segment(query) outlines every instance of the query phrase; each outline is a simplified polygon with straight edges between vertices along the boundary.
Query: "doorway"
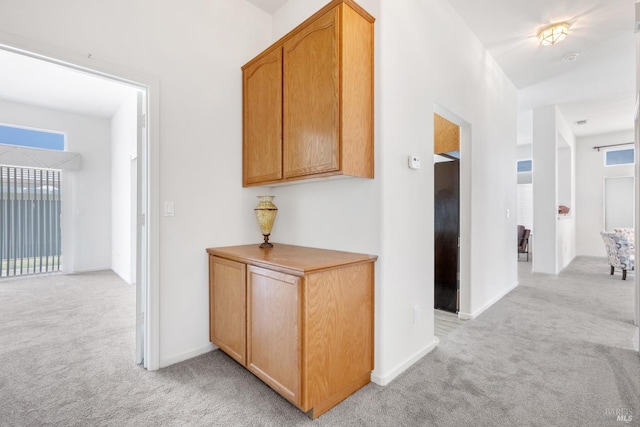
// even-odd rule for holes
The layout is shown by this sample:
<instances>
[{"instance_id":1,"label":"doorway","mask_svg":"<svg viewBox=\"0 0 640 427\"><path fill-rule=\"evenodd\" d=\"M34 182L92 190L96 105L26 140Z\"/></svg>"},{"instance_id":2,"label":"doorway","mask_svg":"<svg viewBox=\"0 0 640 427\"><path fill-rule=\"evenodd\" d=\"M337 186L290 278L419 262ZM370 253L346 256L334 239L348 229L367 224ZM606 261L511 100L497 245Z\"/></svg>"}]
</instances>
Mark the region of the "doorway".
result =
<instances>
[{"instance_id":1,"label":"doorway","mask_svg":"<svg viewBox=\"0 0 640 427\"><path fill-rule=\"evenodd\" d=\"M457 314L460 307L460 201L460 127L438 114L434 114L434 308Z\"/></svg>"},{"instance_id":2,"label":"doorway","mask_svg":"<svg viewBox=\"0 0 640 427\"><path fill-rule=\"evenodd\" d=\"M87 103L88 98L77 99L61 98L69 104L57 105L51 103L51 99L61 99L54 91L47 100L44 89L37 94L26 90L23 98L12 97L10 102L18 102L27 106L53 112L60 111L65 114L92 115L75 107L99 104L104 107L113 106L114 98L122 91L126 92L126 105L119 102L116 113L105 111L105 117L97 115L98 119L111 124L100 128L107 130L100 135L112 135L119 134L126 128L125 136L119 135L119 146L123 148L118 155L122 160L117 172L111 172L111 183L107 177L99 183L99 187L86 186L81 177L70 174L68 185L77 202L82 189L86 190L84 194L109 194L109 188L115 188L111 193L122 195L118 201L112 201L112 211L122 208L121 202L126 201L125 212L126 224L105 224L112 232L112 244L115 229L121 236L127 233L121 247L128 249L125 258L131 280L126 280L136 285L136 306L130 308L136 311L135 362L149 369L158 369L157 350L157 319L156 288L149 289L152 284L150 277L156 266L148 266L153 257L147 240L156 238L148 231L150 220L149 215L150 197L155 193L157 184L151 177L149 164L152 160L151 155L147 111L157 112L157 101L149 106L149 90L157 90L158 83L154 80L147 82L145 78L130 79L111 74L107 65L92 62L87 67L78 57L69 62L40 53L5 45L0 41L0 53L4 62L3 74L11 67L23 74L25 85L29 86L29 81L43 83L52 78L57 80L56 84L44 84L37 87L68 88L75 80L82 89L66 92L80 96L104 93L105 99L95 98L93 103ZM82 209L67 208L65 225L82 222L74 220ZM94 165L114 165L113 160L114 153L112 144L111 161L107 152L103 163L92 151ZM112 177L121 179L125 174L129 182L124 184L127 194L118 191ZM91 233L77 232L70 238L68 247L85 247L90 245L76 244L75 239ZM69 272L89 271L92 267L74 268L73 262L69 262ZM76 137L76 141L92 139ZM76 249L75 254L87 255ZM87 205L94 199L87 198ZM107 205L103 212L110 211ZM74 200L70 200L69 206L73 205Z\"/></svg>"}]
</instances>

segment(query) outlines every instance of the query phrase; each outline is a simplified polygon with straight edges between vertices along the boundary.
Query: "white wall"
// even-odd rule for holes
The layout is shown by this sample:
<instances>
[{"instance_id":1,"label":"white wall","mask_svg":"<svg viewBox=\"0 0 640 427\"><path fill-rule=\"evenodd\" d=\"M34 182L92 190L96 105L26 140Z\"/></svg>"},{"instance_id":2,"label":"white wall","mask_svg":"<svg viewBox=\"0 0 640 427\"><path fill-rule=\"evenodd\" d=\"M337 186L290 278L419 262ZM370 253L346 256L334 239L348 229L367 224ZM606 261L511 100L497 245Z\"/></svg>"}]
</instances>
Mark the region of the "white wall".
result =
<instances>
[{"instance_id":1,"label":"white wall","mask_svg":"<svg viewBox=\"0 0 640 427\"><path fill-rule=\"evenodd\" d=\"M518 160L522 160L531 159L532 157L532 144L530 143L528 144L521 144L517 145L517 158Z\"/></svg>"},{"instance_id":2,"label":"white wall","mask_svg":"<svg viewBox=\"0 0 640 427\"><path fill-rule=\"evenodd\" d=\"M384 384L433 347L433 165L426 161L418 172L407 169L406 159L411 153L429 159L433 151L433 111L438 104L467 122L468 140L463 146L463 209L469 217L463 236L466 270L464 313L473 317L517 284L515 240L516 215L506 216L516 208L515 144L516 136L516 89L445 0L403 1L360 0L360 4L376 17L376 180L355 179L278 187L271 191L280 210L273 231L273 241L372 253L381 256L376 268L376 380ZM66 0L54 4L32 0L6 0L0 19L0 31L86 56L90 52L94 60L157 77L162 92L150 95L160 98L160 201L175 201L175 216L160 218L160 364L164 366L211 349L208 342L207 267L205 247L260 242L260 235L253 213L257 195L266 189L241 189L241 65L326 3L326 0L292 0L273 17L273 33L271 17L246 2L231 0L179 2L140 0L135 3L119 0L103 3ZM420 306L420 318L413 324L413 305Z\"/></svg>"},{"instance_id":3,"label":"white wall","mask_svg":"<svg viewBox=\"0 0 640 427\"><path fill-rule=\"evenodd\" d=\"M126 99L111 119L111 251L111 269L129 284L135 283L135 263L131 263L135 258L135 228L131 224L135 222L132 216L135 205L135 192L132 191L135 178L132 174L132 161L135 161L137 153L137 103L136 92L132 89L131 95Z\"/></svg>"},{"instance_id":4,"label":"white wall","mask_svg":"<svg viewBox=\"0 0 640 427\"><path fill-rule=\"evenodd\" d=\"M597 151L592 147L615 144L626 143L634 141L634 130L584 137L578 138L576 144L576 247L577 255L586 256L607 256L600 234L604 227L603 208L604 200L603 183L605 177L634 176L634 165L627 165L604 167L605 150Z\"/></svg>"},{"instance_id":5,"label":"white wall","mask_svg":"<svg viewBox=\"0 0 640 427\"><path fill-rule=\"evenodd\" d=\"M574 185L573 178L574 171L573 166L573 148L568 146L566 146L557 148L557 162L558 172L557 176L558 180L557 185L557 192L558 204L566 206L573 210L576 206L573 202L574 194L573 189ZM571 210L568 215L574 215Z\"/></svg>"},{"instance_id":6,"label":"white wall","mask_svg":"<svg viewBox=\"0 0 640 427\"><path fill-rule=\"evenodd\" d=\"M66 133L67 150L80 153L82 157L81 170L63 172L62 205L62 231L63 270L67 273L107 269L111 266L110 160L110 127L109 120L9 102L0 100L0 123L10 124Z\"/></svg>"},{"instance_id":7,"label":"white wall","mask_svg":"<svg viewBox=\"0 0 640 427\"><path fill-rule=\"evenodd\" d=\"M533 230L533 184L518 184L518 219L517 224L525 226L528 230ZM533 253L531 242L529 242L529 251Z\"/></svg>"},{"instance_id":8,"label":"white wall","mask_svg":"<svg viewBox=\"0 0 640 427\"><path fill-rule=\"evenodd\" d=\"M211 349L208 339L208 269L205 247L255 242L257 230L253 213L257 189L243 190L241 186L241 66L270 43L271 17L243 0L195 0L185 3L163 0L88 2L81 0L63 0L55 3L32 0L4 0L0 16L0 41L18 39L42 52L64 51L68 60L76 55L77 62L113 70L121 69L130 74L151 76L159 82L160 92L150 93L151 98L159 100L159 117L150 117L158 123L159 159L159 205L165 200L174 200L175 217L160 217L158 249L159 253L160 365L164 366ZM84 250L86 254L109 247L110 236L105 236L98 244ZM109 151L99 161L109 169ZM161 206L152 206L157 211Z\"/></svg>"},{"instance_id":9,"label":"white wall","mask_svg":"<svg viewBox=\"0 0 640 427\"><path fill-rule=\"evenodd\" d=\"M572 207L575 203L575 139L568 124L555 105L533 109L532 143L533 165L533 191L534 213L533 233L535 240L535 255L532 266L534 272L557 274L575 258L575 216L578 211ZM563 195L563 201L570 201L571 214L567 217L558 215L559 193L561 189L564 195L568 192L574 196ZM570 149L560 157L564 160L559 171L559 149ZM559 190L559 176L572 183L566 185L560 184ZM568 167L573 170L569 173L565 171Z\"/></svg>"},{"instance_id":10,"label":"white wall","mask_svg":"<svg viewBox=\"0 0 640 427\"><path fill-rule=\"evenodd\" d=\"M558 223L556 231L557 232L556 263L558 271L559 272L566 268L576 256L575 247L575 217L567 216L569 217L558 217Z\"/></svg>"},{"instance_id":11,"label":"white wall","mask_svg":"<svg viewBox=\"0 0 640 427\"><path fill-rule=\"evenodd\" d=\"M556 122L557 135L556 138L556 154L557 158L556 163L557 170L556 197L557 205L564 205L570 207L570 211L568 215L558 215L557 218L558 223L556 231L556 264L558 272L567 267L576 256L575 223L575 145L575 138L569 124L559 111L557 111Z\"/></svg>"},{"instance_id":12,"label":"white wall","mask_svg":"<svg viewBox=\"0 0 640 427\"><path fill-rule=\"evenodd\" d=\"M533 184L534 218L533 230L536 243L536 250L532 265L532 271L553 274L557 273L555 252L557 211L556 186L556 129L555 125L556 111L556 106L549 106L533 110L533 141L532 145L533 163Z\"/></svg>"},{"instance_id":13,"label":"white wall","mask_svg":"<svg viewBox=\"0 0 640 427\"><path fill-rule=\"evenodd\" d=\"M462 149L463 181L465 186L461 210L469 214L470 225L463 225L468 264L466 298L461 311L470 317L478 314L517 283L515 239L516 227L515 147L516 133L516 95L514 87L448 4L443 1L417 2L408 0L384 3L376 0L358 2L376 18L376 108L376 180L344 180L273 188L280 211L273 233L274 239L300 244L379 254L376 272L376 346L374 379L380 383L388 381L433 347L433 164L423 161L421 171L407 169L407 157L411 153L430 160L433 152L433 112L436 104L469 123L469 141ZM327 2L320 0L292 0L274 15L274 41ZM415 324L412 315L414 305L418 305L421 314ZM514 213L508 219L506 209Z\"/></svg>"}]
</instances>

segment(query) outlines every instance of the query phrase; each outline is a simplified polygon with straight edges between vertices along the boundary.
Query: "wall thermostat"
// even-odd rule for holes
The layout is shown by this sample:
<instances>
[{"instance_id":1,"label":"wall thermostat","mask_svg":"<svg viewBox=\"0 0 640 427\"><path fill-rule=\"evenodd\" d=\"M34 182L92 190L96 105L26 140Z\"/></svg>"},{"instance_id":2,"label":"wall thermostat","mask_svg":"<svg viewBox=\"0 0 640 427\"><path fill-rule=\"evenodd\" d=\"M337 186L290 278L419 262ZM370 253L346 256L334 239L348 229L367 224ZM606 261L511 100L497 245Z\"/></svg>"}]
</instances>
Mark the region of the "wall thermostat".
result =
<instances>
[{"instance_id":1,"label":"wall thermostat","mask_svg":"<svg viewBox=\"0 0 640 427\"><path fill-rule=\"evenodd\" d=\"M416 156L409 156L408 159L408 165L410 169L420 169L420 158Z\"/></svg>"}]
</instances>

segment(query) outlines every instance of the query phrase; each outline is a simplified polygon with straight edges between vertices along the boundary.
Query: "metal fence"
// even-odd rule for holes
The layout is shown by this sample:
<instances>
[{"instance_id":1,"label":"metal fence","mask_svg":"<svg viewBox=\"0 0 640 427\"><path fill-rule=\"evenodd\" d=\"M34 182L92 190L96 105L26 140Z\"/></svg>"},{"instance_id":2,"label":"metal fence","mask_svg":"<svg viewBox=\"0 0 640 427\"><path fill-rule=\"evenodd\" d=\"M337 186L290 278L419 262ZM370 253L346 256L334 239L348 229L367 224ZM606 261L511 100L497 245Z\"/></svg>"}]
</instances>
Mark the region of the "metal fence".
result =
<instances>
[{"instance_id":1,"label":"metal fence","mask_svg":"<svg viewBox=\"0 0 640 427\"><path fill-rule=\"evenodd\" d=\"M61 249L61 170L24 168L7 166L0 166L0 277L5 277L61 271L62 258Z\"/></svg>"}]
</instances>

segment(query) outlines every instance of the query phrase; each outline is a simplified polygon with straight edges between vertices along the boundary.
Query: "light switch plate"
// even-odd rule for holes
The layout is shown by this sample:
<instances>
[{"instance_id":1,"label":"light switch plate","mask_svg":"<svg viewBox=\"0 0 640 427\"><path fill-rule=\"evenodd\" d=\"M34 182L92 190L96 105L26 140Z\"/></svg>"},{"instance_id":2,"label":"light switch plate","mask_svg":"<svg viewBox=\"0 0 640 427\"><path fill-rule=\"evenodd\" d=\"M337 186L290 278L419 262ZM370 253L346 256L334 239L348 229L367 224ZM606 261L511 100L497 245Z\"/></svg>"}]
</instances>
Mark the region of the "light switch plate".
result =
<instances>
[{"instance_id":1,"label":"light switch plate","mask_svg":"<svg viewBox=\"0 0 640 427\"><path fill-rule=\"evenodd\" d=\"M174 202L172 201L165 201L164 204L164 216L170 217L175 215Z\"/></svg>"}]
</instances>

